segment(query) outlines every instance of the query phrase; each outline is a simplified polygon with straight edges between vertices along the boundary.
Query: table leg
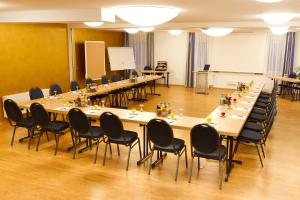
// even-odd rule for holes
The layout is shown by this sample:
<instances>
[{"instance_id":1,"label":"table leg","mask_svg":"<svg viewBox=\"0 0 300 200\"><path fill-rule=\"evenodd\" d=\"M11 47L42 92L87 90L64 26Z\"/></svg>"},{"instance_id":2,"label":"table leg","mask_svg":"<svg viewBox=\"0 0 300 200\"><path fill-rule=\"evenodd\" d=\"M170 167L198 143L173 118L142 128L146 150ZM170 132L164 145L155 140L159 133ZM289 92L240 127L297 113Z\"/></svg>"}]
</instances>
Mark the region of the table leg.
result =
<instances>
[{"instance_id":1,"label":"table leg","mask_svg":"<svg viewBox=\"0 0 300 200\"><path fill-rule=\"evenodd\" d=\"M167 86L169 89L169 72L167 72Z\"/></svg>"},{"instance_id":2,"label":"table leg","mask_svg":"<svg viewBox=\"0 0 300 200\"><path fill-rule=\"evenodd\" d=\"M152 95L155 95L160 96L160 94L157 94L156 91L156 80L154 80L153 83L153 90L154 90Z\"/></svg>"},{"instance_id":3,"label":"table leg","mask_svg":"<svg viewBox=\"0 0 300 200\"><path fill-rule=\"evenodd\" d=\"M227 173L227 177L225 179L226 183L229 179L229 177L231 173L233 166L234 168L234 163L241 164L242 164L242 161L236 160L233 159L234 155L233 146L233 137L229 136L227 138L227 146L228 158Z\"/></svg>"}]
</instances>

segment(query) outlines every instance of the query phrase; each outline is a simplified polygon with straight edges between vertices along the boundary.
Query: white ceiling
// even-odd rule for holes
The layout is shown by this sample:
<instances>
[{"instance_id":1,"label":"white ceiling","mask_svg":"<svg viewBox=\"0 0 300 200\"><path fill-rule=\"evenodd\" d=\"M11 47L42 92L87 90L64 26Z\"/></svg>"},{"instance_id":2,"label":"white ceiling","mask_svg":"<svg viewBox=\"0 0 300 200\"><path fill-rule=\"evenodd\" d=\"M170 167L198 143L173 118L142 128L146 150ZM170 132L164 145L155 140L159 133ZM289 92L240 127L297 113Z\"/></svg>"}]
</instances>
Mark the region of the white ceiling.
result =
<instances>
[{"instance_id":1,"label":"white ceiling","mask_svg":"<svg viewBox=\"0 0 300 200\"><path fill-rule=\"evenodd\" d=\"M114 6L127 5L131 4L136 5L144 4L145 5L161 5L178 7L183 10L178 17L173 20L166 26L171 27L175 26L180 27L191 27L220 25L240 27L267 27L268 25L259 19L258 15L270 12L289 12L297 14L300 14L300 0L284 0L281 2L272 4L260 3L254 0L145 0L141 1L135 0L0 0L0 21L2 16L9 16L8 14L15 16L19 14L21 18L24 13L18 11L31 10L50 10L83 9L87 11L91 8L90 12L98 12L97 8ZM114 25L110 24L106 24L106 28L129 26L121 22ZM297 17L289 24L293 26L300 26L300 17ZM80 18L76 19L75 17L67 21L74 21L80 22ZM94 20L97 15L89 15L93 16L89 19ZM38 20L43 21L43 16ZM9 12L18 10L12 14ZM87 20L87 15L83 20Z\"/></svg>"}]
</instances>

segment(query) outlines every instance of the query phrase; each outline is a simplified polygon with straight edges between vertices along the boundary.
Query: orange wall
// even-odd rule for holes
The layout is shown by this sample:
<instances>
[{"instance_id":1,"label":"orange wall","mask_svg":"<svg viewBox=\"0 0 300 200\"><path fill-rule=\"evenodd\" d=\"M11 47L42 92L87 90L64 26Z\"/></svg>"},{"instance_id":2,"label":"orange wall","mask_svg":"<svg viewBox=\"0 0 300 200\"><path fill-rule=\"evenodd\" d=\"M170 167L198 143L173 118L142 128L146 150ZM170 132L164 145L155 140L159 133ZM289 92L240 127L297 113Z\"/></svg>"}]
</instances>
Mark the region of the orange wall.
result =
<instances>
[{"instance_id":1,"label":"orange wall","mask_svg":"<svg viewBox=\"0 0 300 200\"><path fill-rule=\"evenodd\" d=\"M86 29L77 28L73 29L73 42L74 64L74 76L76 80L82 84L84 83L85 77L85 62L84 55L85 57L84 50L84 41L104 41L105 43L105 47L120 47L124 46L125 42L125 33L123 32L109 31L105 31L97 29ZM111 74L108 57L107 54L107 49L106 52L106 58L105 62L106 66L106 72L109 77Z\"/></svg>"},{"instance_id":2,"label":"orange wall","mask_svg":"<svg viewBox=\"0 0 300 200\"><path fill-rule=\"evenodd\" d=\"M67 27L68 26L59 24L0 24L0 92L0 96L28 91L31 87L36 86L43 88L49 88L51 83L56 82L62 86L64 90L69 88L69 79L68 50ZM1 99L0 118L2 118L2 101Z\"/></svg>"}]
</instances>

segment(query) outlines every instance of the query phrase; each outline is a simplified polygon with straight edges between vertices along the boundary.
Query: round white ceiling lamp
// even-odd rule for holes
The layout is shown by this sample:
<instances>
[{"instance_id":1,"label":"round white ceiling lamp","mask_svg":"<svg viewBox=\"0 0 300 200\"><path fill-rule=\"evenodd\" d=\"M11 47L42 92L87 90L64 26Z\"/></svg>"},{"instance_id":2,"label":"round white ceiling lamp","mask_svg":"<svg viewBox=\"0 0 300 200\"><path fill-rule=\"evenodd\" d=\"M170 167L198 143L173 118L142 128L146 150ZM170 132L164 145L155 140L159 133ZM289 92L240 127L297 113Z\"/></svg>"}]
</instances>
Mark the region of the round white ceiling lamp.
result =
<instances>
[{"instance_id":1,"label":"round white ceiling lamp","mask_svg":"<svg viewBox=\"0 0 300 200\"><path fill-rule=\"evenodd\" d=\"M264 3L275 3L283 1L284 0L256 0L256 1Z\"/></svg>"},{"instance_id":2,"label":"round white ceiling lamp","mask_svg":"<svg viewBox=\"0 0 300 200\"><path fill-rule=\"evenodd\" d=\"M264 14L260 16L262 20L263 19L266 22L270 24L276 25L281 24L287 23L288 22L294 18L294 15L290 13L270 13L268 14Z\"/></svg>"},{"instance_id":3,"label":"round white ceiling lamp","mask_svg":"<svg viewBox=\"0 0 300 200\"><path fill-rule=\"evenodd\" d=\"M139 29L137 28L129 28L125 29L126 32L130 34L134 34L139 32Z\"/></svg>"},{"instance_id":4,"label":"round white ceiling lamp","mask_svg":"<svg viewBox=\"0 0 300 200\"><path fill-rule=\"evenodd\" d=\"M225 36L229 34L233 31L233 28L216 27L211 27L213 28L204 29L206 30L202 29L201 29L203 33L205 33L207 35L214 37L221 37Z\"/></svg>"},{"instance_id":5,"label":"round white ceiling lamp","mask_svg":"<svg viewBox=\"0 0 300 200\"><path fill-rule=\"evenodd\" d=\"M172 30L168 30L169 34L176 36L181 34L183 31L178 29L174 29Z\"/></svg>"},{"instance_id":6,"label":"round white ceiling lamp","mask_svg":"<svg viewBox=\"0 0 300 200\"><path fill-rule=\"evenodd\" d=\"M270 27L271 30L274 35L283 35L287 33L288 33L289 29L289 27Z\"/></svg>"},{"instance_id":7,"label":"round white ceiling lamp","mask_svg":"<svg viewBox=\"0 0 300 200\"><path fill-rule=\"evenodd\" d=\"M154 27L142 27L144 28L139 28L140 31L145 32L152 32L154 29Z\"/></svg>"},{"instance_id":8,"label":"round white ceiling lamp","mask_svg":"<svg viewBox=\"0 0 300 200\"><path fill-rule=\"evenodd\" d=\"M103 25L104 22L84 22L85 25L91 27L98 27L102 25Z\"/></svg>"},{"instance_id":9,"label":"round white ceiling lamp","mask_svg":"<svg viewBox=\"0 0 300 200\"><path fill-rule=\"evenodd\" d=\"M138 26L145 26L147 27L159 25L167 22L171 20L177 16L179 14L180 10L177 8L172 7L156 6L120 6L122 7L117 7L115 10L118 17L127 22Z\"/></svg>"}]
</instances>

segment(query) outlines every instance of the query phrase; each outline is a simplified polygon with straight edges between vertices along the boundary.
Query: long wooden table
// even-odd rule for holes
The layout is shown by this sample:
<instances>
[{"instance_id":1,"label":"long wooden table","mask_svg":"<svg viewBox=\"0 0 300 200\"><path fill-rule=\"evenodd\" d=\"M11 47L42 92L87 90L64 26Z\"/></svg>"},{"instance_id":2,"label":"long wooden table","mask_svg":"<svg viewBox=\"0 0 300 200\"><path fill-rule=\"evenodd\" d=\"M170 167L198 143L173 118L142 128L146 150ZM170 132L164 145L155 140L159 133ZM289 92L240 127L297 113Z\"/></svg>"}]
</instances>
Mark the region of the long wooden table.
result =
<instances>
[{"instance_id":1,"label":"long wooden table","mask_svg":"<svg viewBox=\"0 0 300 200\"><path fill-rule=\"evenodd\" d=\"M280 95L284 94L283 93L283 88L282 86L285 85L291 84L300 85L300 80L296 78L283 77L279 76L269 76L270 79L274 80L274 82L277 81L282 81L282 83L280 90ZM292 92L292 101L297 100L297 96L295 96Z\"/></svg>"},{"instance_id":2,"label":"long wooden table","mask_svg":"<svg viewBox=\"0 0 300 200\"><path fill-rule=\"evenodd\" d=\"M227 141L228 155L229 153L228 160L227 175L226 179L227 181L234 163L233 156L234 156L233 149L233 139L238 137L261 91L263 89L264 83L260 82L253 85L245 95L240 97L236 91L231 96L237 100L237 102L232 104L232 109L219 106L205 118L200 117L176 116L175 119L164 118L173 129L191 130L195 125L208 122L207 118L211 118L211 125L214 126L220 135L226 136ZM103 112L111 112L117 115L124 122L136 123L143 126L143 159L137 163L141 163L148 158L148 143L146 135L146 125L152 118L158 118L155 112L145 112L137 111L133 114L131 110L126 109L110 108L106 107L96 108L92 106L90 107L85 107L79 108L91 118L98 119ZM78 93L69 92L58 96L47 98L34 100L20 103L19 106L22 108L28 109L33 102L38 102L42 104L48 112L67 114L68 112L74 106L66 106L66 101L72 100L76 98ZM132 85L135 83L130 83L126 82L112 83L116 85L106 86L99 86L102 88L97 90L97 94L111 91L116 89L120 89L122 85L127 87ZM147 81L155 80L160 77L154 76L139 78L137 84L142 82L142 80ZM220 114L223 110L227 113L227 117L221 117Z\"/></svg>"},{"instance_id":3,"label":"long wooden table","mask_svg":"<svg viewBox=\"0 0 300 200\"><path fill-rule=\"evenodd\" d=\"M166 73L167 77L167 84L166 84L168 88L169 86L169 76L170 72L166 70L167 71L152 70L141 70L142 75L146 74L150 74L151 76L151 74L155 75L159 74L163 74L165 75Z\"/></svg>"}]
</instances>

